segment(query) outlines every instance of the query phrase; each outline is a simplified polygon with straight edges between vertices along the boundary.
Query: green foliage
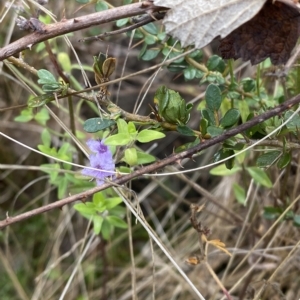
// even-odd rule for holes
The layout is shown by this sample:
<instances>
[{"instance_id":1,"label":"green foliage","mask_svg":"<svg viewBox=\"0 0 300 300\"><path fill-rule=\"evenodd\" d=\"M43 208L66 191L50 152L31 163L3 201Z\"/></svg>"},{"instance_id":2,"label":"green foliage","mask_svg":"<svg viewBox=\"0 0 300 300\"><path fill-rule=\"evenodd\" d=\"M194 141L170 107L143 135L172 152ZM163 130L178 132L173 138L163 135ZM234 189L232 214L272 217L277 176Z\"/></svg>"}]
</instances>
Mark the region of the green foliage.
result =
<instances>
[{"instance_id":1,"label":"green foliage","mask_svg":"<svg viewBox=\"0 0 300 300\"><path fill-rule=\"evenodd\" d=\"M87 202L75 204L74 208L79 212L86 218L93 222L93 227L95 235L101 234L104 239L108 240L111 238L115 228L119 228L126 229L127 225L123 220L125 210L119 205L123 201L118 197L112 197L107 190L106 191L100 192L94 194L92 202Z\"/></svg>"},{"instance_id":2,"label":"green foliage","mask_svg":"<svg viewBox=\"0 0 300 300\"><path fill-rule=\"evenodd\" d=\"M156 92L154 98L154 103L157 104L159 117L168 122L172 124L183 124L183 125L187 123L190 117L190 112L193 106L189 104L187 105L184 99L176 92L172 90L168 89L164 86L160 86Z\"/></svg>"}]
</instances>

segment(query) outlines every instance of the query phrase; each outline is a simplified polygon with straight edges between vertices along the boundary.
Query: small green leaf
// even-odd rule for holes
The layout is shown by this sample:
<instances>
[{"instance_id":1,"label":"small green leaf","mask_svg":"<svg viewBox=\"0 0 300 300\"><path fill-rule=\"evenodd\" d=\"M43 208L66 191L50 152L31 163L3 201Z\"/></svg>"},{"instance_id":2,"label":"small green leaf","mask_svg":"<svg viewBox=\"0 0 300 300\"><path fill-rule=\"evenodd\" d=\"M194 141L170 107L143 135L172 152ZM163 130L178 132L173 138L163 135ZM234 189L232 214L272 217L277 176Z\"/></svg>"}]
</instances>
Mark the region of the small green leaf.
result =
<instances>
[{"instance_id":1,"label":"small green leaf","mask_svg":"<svg viewBox=\"0 0 300 300\"><path fill-rule=\"evenodd\" d=\"M195 134L193 130L187 126L185 125L177 125L177 131L182 134L188 136L195 136Z\"/></svg>"},{"instance_id":2,"label":"small green leaf","mask_svg":"<svg viewBox=\"0 0 300 300\"><path fill-rule=\"evenodd\" d=\"M85 202L87 203L78 203L73 206L75 210L76 210L81 213L86 217L94 215L96 212L95 208L93 203L89 202Z\"/></svg>"},{"instance_id":3,"label":"small green leaf","mask_svg":"<svg viewBox=\"0 0 300 300\"><path fill-rule=\"evenodd\" d=\"M128 18L123 18L125 19L121 19L117 20L116 25L118 27L122 27L128 23L130 19Z\"/></svg>"},{"instance_id":4,"label":"small green leaf","mask_svg":"<svg viewBox=\"0 0 300 300\"><path fill-rule=\"evenodd\" d=\"M33 115L20 115L16 117L15 116L14 121L22 123L25 123L31 121L33 119Z\"/></svg>"},{"instance_id":5,"label":"small green leaf","mask_svg":"<svg viewBox=\"0 0 300 300\"><path fill-rule=\"evenodd\" d=\"M141 56L142 60L147 61L149 61L155 58L156 58L160 51L160 49L158 49L152 48L154 49L149 49L145 51L145 53Z\"/></svg>"},{"instance_id":6,"label":"small green leaf","mask_svg":"<svg viewBox=\"0 0 300 300\"><path fill-rule=\"evenodd\" d=\"M113 231L113 228L109 222L105 219L104 220L104 221L102 225L101 233L102 237L106 240L109 240Z\"/></svg>"},{"instance_id":7,"label":"small green leaf","mask_svg":"<svg viewBox=\"0 0 300 300\"><path fill-rule=\"evenodd\" d=\"M118 132L119 133L124 133L128 134L129 132L128 125L126 121L124 119L120 118L117 120Z\"/></svg>"},{"instance_id":8,"label":"small green leaf","mask_svg":"<svg viewBox=\"0 0 300 300\"><path fill-rule=\"evenodd\" d=\"M137 151L137 163L138 165L147 164L155 161L156 159L155 157L149 154L143 152Z\"/></svg>"},{"instance_id":9,"label":"small green leaf","mask_svg":"<svg viewBox=\"0 0 300 300\"><path fill-rule=\"evenodd\" d=\"M145 143L158 139L164 138L165 136L165 134L164 133L153 130L150 130L147 129L140 131L137 136L136 140L142 143Z\"/></svg>"},{"instance_id":10,"label":"small green leaf","mask_svg":"<svg viewBox=\"0 0 300 300\"><path fill-rule=\"evenodd\" d=\"M133 166L137 164L137 153L135 148L129 148L125 150L124 157L124 161L131 166Z\"/></svg>"},{"instance_id":11,"label":"small green leaf","mask_svg":"<svg viewBox=\"0 0 300 300\"><path fill-rule=\"evenodd\" d=\"M58 186L58 198L61 199L65 197L67 193L68 184L69 182L67 178L65 177L61 177L61 181L60 179L57 188Z\"/></svg>"},{"instance_id":12,"label":"small green leaf","mask_svg":"<svg viewBox=\"0 0 300 300\"><path fill-rule=\"evenodd\" d=\"M132 122L128 122L128 130L129 134L134 135L138 134L137 133L137 131L134 123Z\"/></svg>"},{"instance_id":13,"label":"small green leaf","mask_svg":"<svg viewBox=\"0 0 300 300\"><path fill-rule=\"evenodd\" d=\"M42 171L50 175L50 182L52 183L56 180L58 175L59 175L60 165L56 163L57 164L44 164L40 165Z\"/></svg>"},{"instance_id":14,"label":"small green leaf","mask_svg":"<svg viewBox=\"0 0 300 300\"><path fill-rule=\"evenodd\" d=\"M94 133L105 129L116 124L117 123L113 120L109 119L96 118L93 118L89 119L84 122L83 129L87 132Z\"/></svg>"},{"instance_id":15,"label":"small green leaf","mask_svg":"<svg viewBox=\"0 0 300 300\"><path fill-rule=\"evenodd\" d=\"M43 94L33 98L30 98L28 101L28 107L33 108L42 106L50 102L55 99L55 98L52 92L51 93Z\"/></svg>"},{"instance_id":16,"label":"small green leaf","mask_svg":"<svg viewBox=\"0 0 300 300\"><path fill-rule=\"evenodd\" d=\"M166 32L162 32L157 34L157 38L161 41L165 40L166 38Z\"/></svg>"},{"instance_id":17,"label":"small green leaf","mask_svg":"<svg viewBox=\"0 0 300 300\"><path fill-rule=\"evenodd\" d=\"M156 37L152 35L148 35L144 38L146 39L144 40L147 45L152 45L156 43L157 41Z\"/></svg>"},{"instance_id":18,"label":"small green leaf","mask_svg":"<svg viewBox=\"0 0 300 300\"><path fill-rule=\"evenodd\" d=\"M226 176L234 174L240 171L241 171L241 167L233 167L233 168L229 170L226 166L224 162L223 164L220 165L211 169L209 173L212 175L219 176Z\"/></svg>"},{"instance_id":19,"label":"small green leaf","mask_svg":"<svg viewBox=\"0 0 300 300\"><path fill-rule=\"evenodd\" d=\"M291 154L289 152L285 152L280 158L277 163L278 168L281 169L285 168L291 161Z\"/></svg>"},{"instance_id":20,"label":"small green leaf","mask_svg":"<svg viewBox=\"0 0 300 300\"><path fill-rule=\"evenodd\" d=\"M101 231L102 226L104 219L103 217L98 215L94 215L93 218L93 228L95 235L98 235Z\"/></svg>"},{"instance_id":21,"label":"small green leaf","mask_svg":"<svg viewBox=\"0 0 300 300\"><path fill-rule=\"evenodd\" d=\"M206 109L206 108L202 110L201 111L202 117L208 121L208 125L215 125L214 113L210 109Z\"/></svg>"},{"instance_id":22,"label":"small green leaf","mask_svg":"<svg viewBox=\"0 0 300 300\"><path fill-rule=\"evenodd\" d=\"M50 118L48 110L45 108L43 108L39 110L34 117L35 122L36 121L40 124L45 126L47 122Z\"/></svg>"},{"instance_id":23,"label":"small green leaf","mask_svg":"<svg viewBox=\"0 0 300 300\"><path fill-rule=\"evenodd\" d=\"M60 64L65 72L70 73L72 68L72 66L69 55L65 52L59 52L57 56L57 59Z\"/></svg>"},{"instance_id":24,"label":"small green leaf","mask_svg":"<svg viewBox=\"0 0 300 300\"><path fill-rule=\"evenodd\" d=\"M45 128L42 132L41 137L41 139L44 145L50 147L51 143L51 136L49 130Z\"/></svg>"},{"instance_id":25,"label":"small green leaf","mask_svg":"<svg viewBox=\"0 0 300 300\"><path fill-rule=\"evenodd\" d=\"M237 200L240 204L245 204L246 196L246 192L244 188L239 185L235 183L233 185L233 189L235 196Z\"/></svg>"},{"instance_id":26,"label":"small green leaf","mask_svg":"<svg viewBox=\"0 0 300 300\"><path fill-rule=\"evenodd\" d=\"M286 125L286 127L290 130L294 130L292 131L299 130L300 128L300 118L299 114L296 114ZM291 117L294 112L295 111L286 111L284 115L284 119L285 121Z\"/></svg>"},{"instance_id":27,"label":"small green leaf","mask_svg":"<svg viewBox=\"0 0 300 300\"><path fill-rule=\"evenodd\" d=\"M212 126L208 126L207 128L207 132L211 137L215 137L221 135L224 131L224 129L218 127Z\"/></svg>"},{"instance_id":28,"label":"small green leaf","mask_svg":"<svg viewBox=\"0 0 300 300\"><path fill-rule=\"evenodd\" d=\"M294 227L295 226L300 227L300 215L295 215L293 218Z\"/></svg>"},{"instance_id":29,"label":"small green leaf","mask_svg":"<svg viewBox=\"0 0 300 300\"><path fill-rule=\"evenodd\" d=\"M195 78L196 74L196 69L194 67L190 66L186 68L185 68L183 72L184 76L186 80L191 80Z\"/></svg>"},{"instance_id":30,"label":"small green leaf","mask_svg":"<svg viewBox=\"0 0 300 300\"><path fill-rule=\"evenodd\" d=\"M232 156L234 155L234 151L230 149L227 149L223 147L224 148L222 148L214 154L214 161L216 162L220 161L224 159L226 159L225 164L226 168L230 170L233 168L234 164L234 157L231 157ZM231 158L229 158L230 156Z\"/></svg>"},{"instance_id":31,"label":"small green leaf","mask_svg":"<svg viewBox=\"0 0 300 300\"><path fill-rule=\"evenodd\" d=\"M241 84L242 82L243 90L246 92L250 92L254 90L256 86L256 81L254 79L250 78L244 78L243 80L242 78Z\"/></svg>"},{"instance_id":32,"label":"small green leaf","mask_svg":"<svg viewBox=\"0 0 300 300\"><path fill-rule=\"evenodd\" d=\"M97 2L95 6L96 13L97 12L107 10L109 8L107 3L104 1L100 1L102 0L98 1Z\"/></svg>"},{"instance_id":33,"label":"small green leaf","mask_svg":"<svg viewBox=\"0 0 300 300\"><path fill-rule=\"evenodd\" d=\"M269 188L271 188L273 185L271 181L265 171L257 167L248 167L250 168L246 168L246 169L250 175L256 183L266 187Z\"/></svg>"},{"instance_id":34,"label":"small green leaf","mask_svg":"<svg viewBox=\"0 0 300 300\"><path fill-rule=\"evenodd\" d=\"M41 84L46 84L57 83L56 79L55 79L54 75L47 70L43 69L39 70L38 69L37 75L39 78L38 83Z\"/></svg>"},{"instance_id":35,"label":"small green leaf","mask_svg":"<svg viewBox=\"0 0 300 300\"><path fill-rule=\"evenodd\" d=\"M281 215L282 211L283 210L279 207L267 206L265 207L264 208L264 218L268 219L269 220L273 220L277 218Z\"/></svg>"},{"instance_id":36,"label":"small green leaf","mask_svg":"<svg viewBox=\"0 0 300 300\"><path fill-rule=\"evenodd\" d=\"M207 87L205 94L206 103L209 110L210 109L212 111L217 111L220 107L222 100L222 96L220 88L217 85L211 84Z\"/></svg>"},{"instance_id":37,"label":"small green leaf","mask_svg":"<svg viewBox=\"0 0 300 300\"><path fill-rule=\"evenodd\" d=\"M275 163L277 161L281 154L281 151L271 151L266 153L265 153L257 158L256 165L261 168L265 168L269 167Z\"/></svg>"},{"instance_id":38,"label":"small green leaf","mask_svg":"<svg viewBox=\"0 0 300 300\"><path fill-rule=\"evenodd\" d=\"M125 222L120 218L116 216L107 216L106 218L107 220L112 226L125 229L128 227L127 223Z\"/></svg>"},{"instance_id":39,"label":"small green leaf","mask_svg":"<svg viewBox=\"0 0 300 300\"><path fill-rule=\"evenodd\" d=\"M117 134L110 136L105 139L105 144L109 146L120 146L127 145L131 140L131 138L129 134L127 133L121 133Z\"/></svg>"},{"instance_id":40,"label":"small green leaf","mask_svg":"<svg viewBox=\"0 0 300 300\"><path fill-rule=\"evenodd\" d=\"M226 67L224 60L220 57L216 55L212 55L208 60L206 66L207 64L207 68L211 71L217 71L221 73L223 73Z\"/></svg>"},{"instance_id":41,"label":"small green leaf","mask_svg":"<svg viewBox=\"0 0 300 300\"><path fill-rule=\"evenodd\" d=\"M121 203L122 203L122 199L119 197L110 197L112 198L105 199L106 209L109 210L110 210L115 207Z\"/></svg>"},{"instance_id":42,"label":"small green leaf","mask_svg":"<svg viewBox=\"0 0 300 300\"><path fill-rule=\"evenodd\" d=\"M151 23L144 25L142 28L145 30L149 33L156 36L158 34L158 30L156 26L154 25L156 24Z\"/></svg>"},{"instance_id":43,"label":"small green leaf","mask_svg":"<svg viewBox=\"0 0 300 300\"><path fill-rule=\"evenodd\" d=\"M240 116L240 113L238 109L232 108L234 109L229 109L221 120L220 122L220 126L224 127L222 128L227 128L233 126L238 120Z\"/></svg>"},{"instance_id":44,"label":"small green leaf","mask_svg":"<svg viewBox=\"0 0 300 300\"><path fill-rule=\"evenodd\" d=\"M85 4L89 2L89 0L76 0L76 2L83 4Z\"/></svg>"}]
</instances>

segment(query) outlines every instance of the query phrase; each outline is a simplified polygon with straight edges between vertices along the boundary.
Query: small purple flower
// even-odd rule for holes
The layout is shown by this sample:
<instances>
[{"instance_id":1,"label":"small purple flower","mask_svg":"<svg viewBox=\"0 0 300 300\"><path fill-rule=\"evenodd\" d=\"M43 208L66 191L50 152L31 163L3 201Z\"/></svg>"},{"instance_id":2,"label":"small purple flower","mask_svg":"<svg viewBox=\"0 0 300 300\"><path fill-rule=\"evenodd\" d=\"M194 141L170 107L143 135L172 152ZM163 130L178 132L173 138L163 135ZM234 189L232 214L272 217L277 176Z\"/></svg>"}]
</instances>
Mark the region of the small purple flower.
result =
<instances>
[{"instance_id":1,"label":"small purple flower","mask_svg":"<svg viewBox=\"0 0 300 300\"><path fill-rule=\"evenodd\" d=\"M99 171L86 168L83 169L82 172L83 175L90 176L96 178L97 185L103 185L105 177L110 177L108 176L114 177L113 171L115 171L115 165L112 154L108 146L105 145L103 141L99 140L93 140L89 139L86 143L91 151L95 152L89 156L91 168L92 167L100 170ZM112 171L110 172L104 172L106 171Z\"/></svg>"}]
</instances>

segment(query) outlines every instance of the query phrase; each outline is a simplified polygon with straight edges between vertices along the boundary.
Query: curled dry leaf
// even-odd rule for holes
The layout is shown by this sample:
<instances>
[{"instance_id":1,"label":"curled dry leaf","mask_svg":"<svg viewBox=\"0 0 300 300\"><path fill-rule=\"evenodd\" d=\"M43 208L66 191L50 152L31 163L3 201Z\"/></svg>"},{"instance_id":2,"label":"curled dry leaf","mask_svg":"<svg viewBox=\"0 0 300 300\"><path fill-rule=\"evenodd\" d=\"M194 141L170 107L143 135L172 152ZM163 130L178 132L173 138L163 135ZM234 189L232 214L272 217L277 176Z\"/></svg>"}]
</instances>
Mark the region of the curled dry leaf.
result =
<instances>
[{"instance_id":1,"label":"curled dry leaf","mask_svg":"<svg viewBox=\"0 0 300 300\"><path fill-rule=\"evenodd\" d=\"M250 60L252 64L256 64L270 57L273 64L285 64L289 58L291 52L295 46L300 34L300 10L294 0L277 0L276 2L272 0L268 0L256 16L235 30L226 37L220 41L220 50L223 58L241 58L244 60Z\"/></svg>"},{"instance_id":2,"label":"curled dry leaf","mask_svg":"<svg viewBox=\"0 0 300 300\"><path fill-rule=\"evenodd\" d=\"M202 48L209 43L216 37L219 36L222 38L226 36L235 29L255 16L267 0L154 0L154 5L171 8L167 13L163 22L166 28L166 32L174 37L179 39L183 47L193 44L198 48Z\"/></svg>"}]
</instances>

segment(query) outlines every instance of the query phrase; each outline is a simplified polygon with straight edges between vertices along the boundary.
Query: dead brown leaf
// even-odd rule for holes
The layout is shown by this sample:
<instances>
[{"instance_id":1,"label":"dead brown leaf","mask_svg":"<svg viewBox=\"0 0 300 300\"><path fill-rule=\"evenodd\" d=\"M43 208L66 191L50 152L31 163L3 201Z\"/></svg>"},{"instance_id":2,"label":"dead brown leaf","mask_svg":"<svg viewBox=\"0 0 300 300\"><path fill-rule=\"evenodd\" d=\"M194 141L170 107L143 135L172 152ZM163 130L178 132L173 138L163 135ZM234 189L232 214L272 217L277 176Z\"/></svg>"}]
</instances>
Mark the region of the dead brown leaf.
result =
<instances>
[{"instance_id":1,"label":"dead brown leaf","mask_svg":"<svg viewBox=\"0 0 300 300\"><path fill-rule=\"evenodd\" d=\"M236 59L241 58L245 61L250 60L252 64L257 64L269 57L274 65L285 64L289 58L291 52L295 46L300 34L300 13L299 8L294 0L268 0L256 16L232 32L220 41L220 49L222 57L227 59L231 58Z\"/></svg>"}]
</instances>

